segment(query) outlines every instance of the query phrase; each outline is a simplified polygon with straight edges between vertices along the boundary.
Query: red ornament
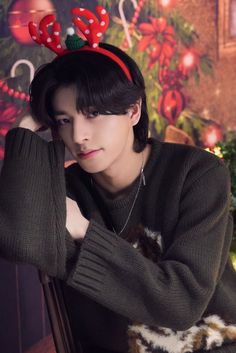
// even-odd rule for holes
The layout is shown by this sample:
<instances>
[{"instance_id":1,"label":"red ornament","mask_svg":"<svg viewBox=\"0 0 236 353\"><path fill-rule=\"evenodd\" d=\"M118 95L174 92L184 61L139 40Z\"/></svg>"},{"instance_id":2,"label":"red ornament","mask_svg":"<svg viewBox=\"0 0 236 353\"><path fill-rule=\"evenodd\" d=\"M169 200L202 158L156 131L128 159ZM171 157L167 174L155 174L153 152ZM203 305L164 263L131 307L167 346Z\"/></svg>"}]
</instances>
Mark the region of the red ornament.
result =
<instances>
[{"instance_id":1,"label":"red ornament","mask_svg":"<svg viewBox=\"0 0 236 353\"><path fill-rule=\"evenodd\" d=\"M8 85L5 83L2 88L2 90L5 94L8 90Z\"/></svg>"},{"instance_id":2,"label":"red ornament","mask_svg":"<svg viewBox=\"0 0 236 353\"><path fill-rule=\"evenodd\" d=\"M180 89L182 86L182 82L186 80L188 76L184 76L178 69L174 70L171 70L167 67L160 67L158 71L158 80L160 84L163 88L163 90L170 89L168 88L176 89Z\"/></svg>"},{"instance_id":3,"label":"red ornament","mask_svg":"<svg viewBox=\"0 0 236 353\"><path fill-rule=\"evenodd\" d=\"M19 94L21 95L19 97L22 101L25 100L26 96L27 95L23 92Z\"/></svg>"},{"instance_id":4,"label":"red ornament","mask_svg":"<svg viewBox=\"0 0 236 353\"><path fill-rule=\"evenodd\" d=\"M14 89L10 88L12 89L9 89L8 94L10 96L12 96L14 93Z\"/></svg>"},{"instance_id":5,"label":"red ornament","mask_svg":"<svg viewBox=\"0 0 236 353\"><path fill-rule=\"evenodd\" d=\"M0 124L0 136L6 136L7 133L9 129L9 125L7 124Z\"/></svg>"},{"instance_id":6,"label":"red ornament","mask_svg":"<svg viewBox=\"0 0 236 353\"><path fill-rule=\"evenodd\" d=\"M221 126L214 124L216 125L209 125L205 127L202 129L201 138L202 142L205 147L214 148L216 144L222 140L223 138L223 132Z\"/></svg>"},{"instance_id":7,"label":"red ornament","mask_svg":"<svg viewBox=\"0 0 236 353\"><path fill-rule=\"evenodd\" d=\"M184 109L186 104L184 94L180 91L176 89L168 89L170 90L163 91L163 92L159 98L158 103L158 113L169 121L170 124L174 125L177 119L181 113Z\"/></svg>"},{"instance_id":8,"label":"red ornament","mask_svg":"<svg viewBox=\"0 0 236 353\"><path fill-rule=\"evenodd\" d=\"M11 124L15 121L18 115L22 110L21 108L14 107L16 106L11 103L3 101L5 100L0 99L0 136L5 136L10 128Z\"/></svg>"},{"instance_id":9,"label":"red ornament","mask_svg":"<svg viewBox=\"0 0 236 353\"><path fill-rule=\"evenodd\" d=\"M33 45L34 43L29 33L28 28L28 22L33 21L37 23L47 14L55 13L55 9L49 0L16 0L10 8L8 15L8 24L12 34L15 39L20 43L26 45Z\"/></svg>"}]
</instances>

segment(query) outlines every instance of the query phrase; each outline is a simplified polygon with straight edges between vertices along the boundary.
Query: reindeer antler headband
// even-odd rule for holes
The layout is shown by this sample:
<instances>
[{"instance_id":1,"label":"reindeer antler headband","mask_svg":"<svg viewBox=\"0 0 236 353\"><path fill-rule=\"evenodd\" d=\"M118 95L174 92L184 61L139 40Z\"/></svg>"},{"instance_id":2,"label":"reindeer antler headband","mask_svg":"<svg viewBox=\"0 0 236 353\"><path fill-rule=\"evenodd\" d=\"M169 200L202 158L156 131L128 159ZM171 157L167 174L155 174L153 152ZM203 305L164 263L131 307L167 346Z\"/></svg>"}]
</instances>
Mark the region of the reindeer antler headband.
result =
<instances>
[{"instance_id":1,"label":"reindeer antler headband","mask_svg":"<svg viewBox=\"0 0 236 353\"><path fill-rule=\"evenodd\" d=\"M73 29L70 29L65 43L67 48L62 47L60 39L60 25L56 20L55 16L51 14L44 17L39 24L39 31L37 31L37 24L31 21L28 25L30 34L33 40L37 43L45 46L54 52L59 56L66 54L72 51L91 51L99 53L109 57L119 65L126 75L129 80L132 81L130 73L123 61L113 53L106 49L100 47L99 45L102 35L106 30L109 24L109 17L107 11L101 6L97 6L96 10L100 18L100 22L98 19L92 12L87 9L81 8L73 8L71 11L74 16L73 21L74 25L79 29L87 40L85 41L74 33ZM88 20L88 24L84 23L78 16L86 18ZM48 26L52 26L51 35L48 31Z\"/></svg>"}]
</instances>

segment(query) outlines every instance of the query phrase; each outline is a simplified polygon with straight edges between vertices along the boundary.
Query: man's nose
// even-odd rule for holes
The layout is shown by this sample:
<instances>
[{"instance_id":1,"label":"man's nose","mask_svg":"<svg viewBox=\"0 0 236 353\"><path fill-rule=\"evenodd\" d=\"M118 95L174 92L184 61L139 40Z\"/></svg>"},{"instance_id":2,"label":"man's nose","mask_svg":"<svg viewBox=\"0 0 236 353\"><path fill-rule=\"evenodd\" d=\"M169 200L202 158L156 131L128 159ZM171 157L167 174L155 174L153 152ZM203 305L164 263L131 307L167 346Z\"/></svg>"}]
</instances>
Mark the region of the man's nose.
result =
<instances>
[{"instance_id":1,"label":"man's nose","mask_svg":"<svg viewBox=\"0 0 236 353\"><path fill-rule=\"evenodd\" d=\"M74 143L80 144L84 142L85 140L89 140L91 136L91 125L90 125L86 116L82 116L80 115L79 117L78 115L74 121L72 135L73 133L73 139Z\"/></svg>"}]
</instances>

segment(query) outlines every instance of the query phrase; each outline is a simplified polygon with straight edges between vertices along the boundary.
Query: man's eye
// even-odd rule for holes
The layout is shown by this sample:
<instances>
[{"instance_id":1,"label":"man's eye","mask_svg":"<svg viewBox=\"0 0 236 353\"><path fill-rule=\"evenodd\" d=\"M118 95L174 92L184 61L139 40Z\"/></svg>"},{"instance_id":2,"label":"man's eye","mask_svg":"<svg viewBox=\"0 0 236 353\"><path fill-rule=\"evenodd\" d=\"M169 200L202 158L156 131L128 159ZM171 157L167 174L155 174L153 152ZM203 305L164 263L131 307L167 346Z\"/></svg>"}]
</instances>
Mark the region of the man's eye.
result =
<instances>
[{"instance_id":1,"label":"man's eye","mask_svg":"<svg viewBox=\"0 0 236 353\"><path fill-rule=\"evenodd\" d=\"M94 110L95 111L88 112L88 117L94 118L100 115L100 113L98 111Z\"/></svg>"},{"instance_id":2,"label":"man's eye","mask_svg":"<svg viewBox=\"0 0 236 353\"><path fill-rule=\"evenodd\" d=\"M70 121L69 120L68 118L63 118L65 119L61 119L57 120L57 125L61 126L66 124Z\"/></svg>"}]
</instances>

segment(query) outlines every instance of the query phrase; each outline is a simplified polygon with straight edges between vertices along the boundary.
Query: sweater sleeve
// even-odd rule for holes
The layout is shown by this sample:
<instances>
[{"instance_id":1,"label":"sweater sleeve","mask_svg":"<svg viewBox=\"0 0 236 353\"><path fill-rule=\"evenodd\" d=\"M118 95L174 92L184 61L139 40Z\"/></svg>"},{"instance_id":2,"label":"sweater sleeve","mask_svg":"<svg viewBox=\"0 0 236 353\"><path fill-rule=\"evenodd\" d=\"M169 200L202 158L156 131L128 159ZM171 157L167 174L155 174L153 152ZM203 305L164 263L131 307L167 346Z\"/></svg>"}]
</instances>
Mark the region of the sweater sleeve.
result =
<instances>
[{"instance_id":1,"label":"sweater sleeve","mask_svg":"<svg viewBox=\"0 0 236 353\"><path fill-rule=\"evenodd\" d=\"M89 227L81 247L80 256L67 281L70 285L102 305L134 321L150 325L155 325L180 330L185 330L190 327L201 318L214 292L219 276L220 267L226 264L232 233L232 220L229 216L230 180L228 169L221 163L217 163L192 183L187 182L182 194L180 209L179 220L174 231L172 244L165 252L161 262L155 264L143 256L128 242L91 220ZM222 250L228 247L227 251Z\"/></svg>"},{"instance_id":2,"label":"sweater sleeve","mask_svg":"<svg viewBox=\"0 0 236 353\"><path fill-rule=\"evenodd\" d=\"M48 142L29 129L21 128L13 128L7 133L5 141L5 155L0 177L0 256L12 261L31 264L52 276L63 278L66 272L66 264L74 255L76 246L65 227L66 213L64 171L64 145L60 140Z\"/></svg>"}]
</instances>

